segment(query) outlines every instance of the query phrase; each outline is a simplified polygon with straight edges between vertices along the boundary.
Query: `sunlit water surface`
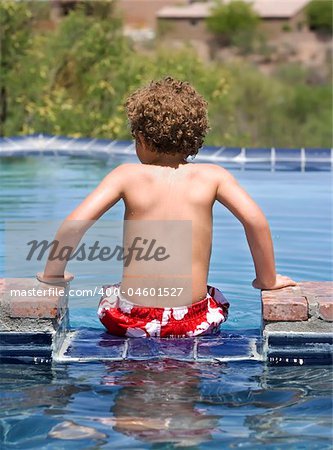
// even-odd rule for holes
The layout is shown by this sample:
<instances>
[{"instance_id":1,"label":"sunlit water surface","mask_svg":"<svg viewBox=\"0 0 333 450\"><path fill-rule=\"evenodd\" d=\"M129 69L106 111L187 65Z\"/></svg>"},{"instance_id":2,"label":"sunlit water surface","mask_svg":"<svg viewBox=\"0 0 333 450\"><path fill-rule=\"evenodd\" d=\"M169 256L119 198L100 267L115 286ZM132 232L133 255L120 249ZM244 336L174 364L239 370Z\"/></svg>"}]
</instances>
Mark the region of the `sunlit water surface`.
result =
<instances>
[{"instance_id":1,"label":"sunlit water surface","mask_svg":"<svg viewBox=\"0 0 333 450\"><path fill-rule=\"evenodd\" d=\"M330 367L268 367L260 363L197 364L166 360L162 361L59 365L53 367L9 365L1 366L1 403L0 442L3 449L107 449L180 448L203 449L207 448L332 449L332 373ZM260 205L269 220L273 238L278 272L288 275L296 280L328 280L332 278L331 245L331 173L230 169L240 183ZM0 208L1 232L0 243L4 243L4 230L10 220L22 222L61 220L94 188L105 174L123 161L117 157L108 163L91 159L45 157L41 158L3 159L0 166L1 174ZM218 203L214 208L214 240L209 282L222 290L231 303L230 316L223 329L239 333L247 329L259 334L261 313L259 292L250 287L254 276L253 266L242 225ZM99 297L70 297L71 327L89 327L103 329L95 314ZM92 276L83 269L72 283L73 288L91 288ZM119 202L102 220L120 220L123 215L123 206ZM94 285L117 281L110 273L110 278L94 273ZM4 276L11 276L4 264L5 250L2 244L0 267ZM16 268L15 276L33 276Z\"/></svg>"}]
</instances>

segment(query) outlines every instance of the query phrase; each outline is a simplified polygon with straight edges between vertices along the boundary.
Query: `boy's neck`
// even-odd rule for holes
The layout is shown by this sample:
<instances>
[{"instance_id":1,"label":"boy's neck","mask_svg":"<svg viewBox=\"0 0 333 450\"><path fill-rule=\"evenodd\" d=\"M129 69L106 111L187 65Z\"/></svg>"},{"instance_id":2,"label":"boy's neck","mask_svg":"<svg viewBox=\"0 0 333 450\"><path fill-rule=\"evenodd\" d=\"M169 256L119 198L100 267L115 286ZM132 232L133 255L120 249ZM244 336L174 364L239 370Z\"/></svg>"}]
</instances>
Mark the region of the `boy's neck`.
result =
<instances>
[{"instance_id":1,"label":"boy's neck","mask_svg":"<svg viewBox=\"0 0 333 450\"><path fill-rule=\"evenodd\" d=\"M189 164L186 160L186 156L181 153L170 154L157 151L153 146L152 143L148 142L140 132L136 134L136 152L142 164L168 167L177 168L181 165Z\"/></svg>"},{"instance_id":2,"label":"boy's neck","mask_svg":"<svg viewBox=\"0 0 333 450\"><path fill-rule=\"evenodd\" d=\"M188 164L189 163L185 160L183 155L158 154L156 154L154 158L148 163L150 165L167 166L171 167L176 168L182 165Z\"/></svg>"}]
</instances>

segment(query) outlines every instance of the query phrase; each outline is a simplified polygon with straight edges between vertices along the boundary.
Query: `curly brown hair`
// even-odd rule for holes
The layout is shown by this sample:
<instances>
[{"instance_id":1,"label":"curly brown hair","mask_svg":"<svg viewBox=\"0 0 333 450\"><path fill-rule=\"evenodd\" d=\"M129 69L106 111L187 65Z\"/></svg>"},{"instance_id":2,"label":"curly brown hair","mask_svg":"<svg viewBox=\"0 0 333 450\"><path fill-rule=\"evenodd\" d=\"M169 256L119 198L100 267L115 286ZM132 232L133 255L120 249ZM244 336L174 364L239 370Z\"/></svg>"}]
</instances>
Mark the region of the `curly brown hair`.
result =
<instances>
[{"instance_id":1,"label":"curly brown hair","mask_svg":"<svg viewBox=\"0 0 333 450\"><path fill-rule=\"evenodd\" d=\"M132 134L134 138L138 132L142 133L146 141L151 144L152 149L161 153L175 154L180 153L186 156L196 155L203 144L205 136L208 130L207 103L203 97L187 82L182 82L169 76L161 80L153 81L148 85L137 90L129 96L125 104Z\"/></svg>"}]
</instances>

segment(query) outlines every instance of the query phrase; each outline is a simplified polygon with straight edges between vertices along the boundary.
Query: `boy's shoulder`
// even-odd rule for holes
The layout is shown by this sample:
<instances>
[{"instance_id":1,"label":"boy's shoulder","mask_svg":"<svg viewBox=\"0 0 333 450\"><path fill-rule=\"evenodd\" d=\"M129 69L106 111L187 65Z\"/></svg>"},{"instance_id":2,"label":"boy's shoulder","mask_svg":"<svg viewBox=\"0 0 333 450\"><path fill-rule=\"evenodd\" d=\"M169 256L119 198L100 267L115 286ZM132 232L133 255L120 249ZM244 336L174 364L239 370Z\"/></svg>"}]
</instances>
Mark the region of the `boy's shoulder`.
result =
<instances>
[{"instance_id":1,"label":"boy's shoulder","mask_svg":"<svg viewBox=\"0 0 333 450\"><path fill-rule=\"evenodd\" d=\"M131 170L139 168L143 166L143 164L139 163L131 163L125 162L127 163L123 163L114 168L113 170L122 171Z\"/></svg>"},{"instance_id":2,"label":"boy's shoulder","mask_svg":"<svg viewBox=\"0 0 333 450\"><path fill-rule=\"evenodd\" d=\"M143 170L143 165L139 163L124 163L117 166L110 171L109 175L118 176L122 176L132 174Z\"/></svg>"},{"instance_id":3,"label":"boy's shoulder","mask_svg":"<svg viewBox=\"0 0 333 450\"><path fill-rule=\"evenodd\" d=\"M215 179L218 181L228 180L232 176L230 172L226 169L218 164L208 163L188 163L185 168L194 174L192 175L199 176L205 178L207 177L211 180ZM122 176L130 176L148 174L150 173L153 166L147 164L135 163L124 163L111 170L111 174Z\"/></svg>"},{"instance_id":4,"label":"boy's shoulder","mask_svg":"<svg viewBox=\"0 0 333 450\"><path fill-rule=\"evenodd\" d=\"M211 178L213 178L217 180L217 181L221 181L230 179L230 177L232 177L231 173L225 168L220 165L211 163L196 163L192 165L198 168L197 169L200 173L205 174Z\"/></svg>"}]
</instances>

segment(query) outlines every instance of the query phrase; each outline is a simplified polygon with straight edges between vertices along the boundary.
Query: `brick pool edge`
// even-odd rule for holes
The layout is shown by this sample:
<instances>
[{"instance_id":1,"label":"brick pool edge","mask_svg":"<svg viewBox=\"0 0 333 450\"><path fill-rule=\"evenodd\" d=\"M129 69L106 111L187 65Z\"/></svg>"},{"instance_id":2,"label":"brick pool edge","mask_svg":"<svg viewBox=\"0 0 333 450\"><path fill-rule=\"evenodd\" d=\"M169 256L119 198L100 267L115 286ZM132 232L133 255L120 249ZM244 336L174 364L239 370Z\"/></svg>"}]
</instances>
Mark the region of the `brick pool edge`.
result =
<instances>
[{"instance_id":1,"label":"brick pool edge","mask_svg":"<svg viewBox=\"0 0 333 450\"><path fill-rule=\"evenodd\" d=\"M0 362L25 362L48 363L52 361L52 356L61 346L67 332L69 319L68 310L68 300L67 289L48 285L29 278L9 278L0 280Z\"/></svg>"},{"instance_id":2,"label":"brick pool edge","mask_svg":"<svg viewBox=\"0 0 333 450\"><path fill-rule=\"evenodd\" d=\"M332 364L333 324L333 282L328 281L324 282L304 281L295 286L272 291L261 291L262 309L263 351L263 358L271 364L317 364Z\"/></svg>"},{"instance_id":3,"label":"brick pool edge","mask_svg":"<svg viewBox=\"0 0 333 450\"><path fill-rule=\"evenodd\" d=\"M262 339L250 339L245 336L230 335L212 339L211 344L215 347L210 354L213 358L221 360L229 358L228 350L232 345L240 350L233 349L230 354L239 359L254 359L266 361L272 365L332 364L333 326L333 282L319 282L303 281L296 286L273 291L261 291L262 309ZM50 363L54 357L76 342L71 341L76 331L69 332L68 293L67 289L50 286L28 278L13 278L9 279L0 279L0 362L21 363ZM105 337L106 333L97 330L93 336L83 334L77 339L82 349L86 348L86 341L93 342L90 352L95 353L94 360L101 360L103 357L120 359L127 358L127 353L119 350L121 346L128 347L128 343L117 341L111 336ZM207 337L195 339L192 359L201 360L200 348L206 348ZM111 356L113 343L117 349L117 356ZM106 347L101 359L100 346ZM260 349L260 355L255 350L251 352L250 347ZM169 352L167 357L173 357Z\"/></svg>"}]
</instances>

